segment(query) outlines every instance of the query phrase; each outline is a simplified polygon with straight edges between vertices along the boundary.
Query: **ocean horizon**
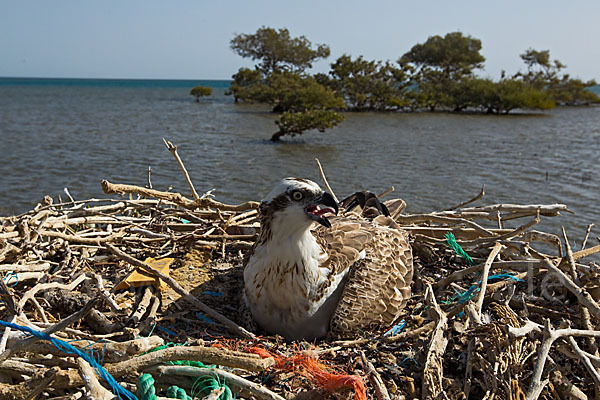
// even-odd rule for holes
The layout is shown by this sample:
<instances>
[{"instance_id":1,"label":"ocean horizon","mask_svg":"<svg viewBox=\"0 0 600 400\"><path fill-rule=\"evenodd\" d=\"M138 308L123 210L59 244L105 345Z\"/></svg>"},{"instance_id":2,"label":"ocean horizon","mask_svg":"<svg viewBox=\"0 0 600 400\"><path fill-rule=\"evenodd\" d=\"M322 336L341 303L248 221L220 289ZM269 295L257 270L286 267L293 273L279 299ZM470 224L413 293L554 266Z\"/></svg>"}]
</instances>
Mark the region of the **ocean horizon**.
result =
<instances>
[{"instance_id":1,"label":"ocean horizon","mask_svg":"<svg viewBox=\"0 0 600 400\"><path fill-rule=\"evenodd\" d=\"M185 87L190 89L196 86L204 86L216 89L228 89L232 81L231 79L157 79L135 78L69 78L61 77L57 78L37 77L0 77L0 85L7 86L66 86L110 87L153 88L180 88ZM600 84L591 87L588 89L596 94L600 95Z\"/></svg>"},{"instance_id":2,"label":"ocean horizon","mask_svg":"<svg viewBox=\"0 0 600 400\"><path fill-rule=\"evenodd\" d=\"M0 77L0 85L11 86L77 86L100 87L129 87L174 88L202 86L225 89L230 86L231 80L227 79L151 79L107 78L54 78L32 77Z\"/></svg>"}]
</instances>

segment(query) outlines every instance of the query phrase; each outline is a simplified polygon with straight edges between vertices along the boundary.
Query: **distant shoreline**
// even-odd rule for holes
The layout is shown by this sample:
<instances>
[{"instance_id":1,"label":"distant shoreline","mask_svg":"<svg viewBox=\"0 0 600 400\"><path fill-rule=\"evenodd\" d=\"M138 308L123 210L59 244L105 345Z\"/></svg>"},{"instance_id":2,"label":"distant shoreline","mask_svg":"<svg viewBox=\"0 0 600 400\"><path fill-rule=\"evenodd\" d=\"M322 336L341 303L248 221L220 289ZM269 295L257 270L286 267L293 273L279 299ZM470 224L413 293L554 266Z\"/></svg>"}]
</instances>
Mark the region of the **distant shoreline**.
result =
<instances>
[{"instance_id":1,"label":"distant shoreline","mask_svg":"<svg viewBox=\"0 0 600 400\"><path fill-rule=\"evenodd\" d=\"M81 78L56 78L16 77L0 77L0 86L76 86L117 87L179 87L191 89L192 87L200 85L215 88L229 88L231 80L201 79L145 79Z\"/></svg>"},{"instance_id":2,"label":"distant shoreline","mask_svg":"<svg viewBox=\"0 0 600 400\"><path fill-rule=\"evenodd\" d=\"M195 86L201 85L213 88L228 89L232 81L231 79L150 79L138 78L134 79L126 78L51 78L29 77L0 77L0 86L17 86L21 85L26 86L42 85L49 86L53 85L64 86L86 86L109 87L181 87L190 89ZM593 92L600 96L600 84L589 88Z\"/></svg>"}]
</instances>

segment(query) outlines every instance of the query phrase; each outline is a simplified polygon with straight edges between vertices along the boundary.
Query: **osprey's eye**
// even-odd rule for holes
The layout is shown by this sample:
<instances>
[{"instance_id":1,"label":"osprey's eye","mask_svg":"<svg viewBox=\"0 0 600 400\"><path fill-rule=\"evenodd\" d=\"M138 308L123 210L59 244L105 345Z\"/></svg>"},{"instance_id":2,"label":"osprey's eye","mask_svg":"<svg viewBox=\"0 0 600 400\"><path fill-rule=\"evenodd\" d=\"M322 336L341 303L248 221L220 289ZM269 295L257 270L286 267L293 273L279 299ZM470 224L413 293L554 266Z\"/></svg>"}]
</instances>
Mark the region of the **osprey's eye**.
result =
<instances>
[{"instance_id":1,"label":"osprey's eye","mask_svg":"<svg viewBox=\"0 0 600 400\"><path fill-rule=\"evenodd\" d=\"M303 199L304 197L303 193L300 191L295 191L293 192L292 193L292 199L296 201L299 201Z\"/></svg>"}]
</instances>

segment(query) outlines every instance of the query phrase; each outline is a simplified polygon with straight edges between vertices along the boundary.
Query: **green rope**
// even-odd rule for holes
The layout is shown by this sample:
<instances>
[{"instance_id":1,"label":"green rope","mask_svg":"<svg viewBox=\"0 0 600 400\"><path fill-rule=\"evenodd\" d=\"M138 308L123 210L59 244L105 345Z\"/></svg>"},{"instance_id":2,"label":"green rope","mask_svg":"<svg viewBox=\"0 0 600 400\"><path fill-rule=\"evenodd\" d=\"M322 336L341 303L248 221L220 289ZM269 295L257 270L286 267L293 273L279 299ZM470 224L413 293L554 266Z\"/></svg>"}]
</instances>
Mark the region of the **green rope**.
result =
<instances>
[{"instance_id":1,"label":"green rope","mask_svg":"<svg viewBox=\"0 0 600 400\"><path fill-rule=\"evenodd\" d=\"M188 396L185 390L174 385L168 388L167 393L167 397L170 398L182 400L192 400L192 397Z\"/></svg>"},{"instance_id":2,"label":"green rope","mask_svg":"<svg viewBox=\"0 0 600 400\"><path fill-rule=\"evenodd\" d=\"M167 391L167 397L184 400L191 400L195 398L203 397L216 389L223 387L224 391L219 398L219 400L233 400L234 397L230 388L219 381L217 377L209 376L205 376L194 379L191 396L188 396L184 389L174 386L169 387ZM143 374L138 378L137 387L137 395L140 400L155 400L156 398L153 377L149 374ZM210 366L198 361L180 360L166 362L165 364L172 365L180 365L201 368L214 368L214 365ZM142 354L146 354L176 346L184 346L188 343L180 344L176 344L170 342L152 349Z\"/></svg>"},{"instance_id":3,"label":"green rope","mask_svg":"<svg viewBox=\"0 0 600 400\"><path fill-rule=\"evenodd\" d=\"M157 398L155 393L154 380L151 374L146 373L140 376L137 381L137 385L136 396L141 400L156 400Z\"/></svg>"},{"instance_id":4,"label":"green rope","mask_svg":"<svg viewBox=\"0 0 600 400\"><path fill-rule=\"evenodd\" d=\"M179 365L196 367L201 368L214 368L215 366L213 365L209 366L199 361L181 360L178 360L174 361L170 361L166 362L166 364L173 365Z\"/></svg>"},{"instance_id":5,"label":"green rope","mask_svg":"<svg viewBox=\"0 0 600 400\"><path fill-rule=\"evenodd\" d=\"M453 233L449 232L444 236L446 240L446 243L454 250L456 254L463 258L469 265L475 265L475 263L472 258L468 255L456 241L455 237L454 237Z\"/></svg>"},{"instance_id":6,"label":"green rope","mask_svg":"<svg viewBox=\"0 0 600 400\"><path fill-rule=\"evenodd\" d=\"M203 397L207 395L213 391L222 387L224 388L224 391L217 400L233 400L233 395L229 387L219 381L217 377L211 376L204 376L196 379L192 388L191 392L193 397Z\"/></svg>"}]
</instances>

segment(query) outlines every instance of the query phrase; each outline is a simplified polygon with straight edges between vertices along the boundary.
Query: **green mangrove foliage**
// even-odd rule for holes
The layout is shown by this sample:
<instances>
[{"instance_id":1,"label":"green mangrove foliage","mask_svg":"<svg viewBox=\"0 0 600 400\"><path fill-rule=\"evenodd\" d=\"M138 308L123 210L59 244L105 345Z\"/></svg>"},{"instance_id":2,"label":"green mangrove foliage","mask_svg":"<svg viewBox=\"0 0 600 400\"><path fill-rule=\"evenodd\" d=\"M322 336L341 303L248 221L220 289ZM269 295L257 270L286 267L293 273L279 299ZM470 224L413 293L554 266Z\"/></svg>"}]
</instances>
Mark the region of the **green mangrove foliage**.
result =
<instances>
[{"instance_id":1,"label":"green mangrove foliage","mask_svg":"<svg viewBox=\"0 0 600 400\"><path fill-rule=\"evenodd\" d=\"M582 80L570 78L569 74L560 75L560 71L567 66L558 60L551 60L549 50L538 51L530 48L520 55L527 67L527 73L519 73L515 75L536 88L548 92L554 102L559 105L587 105L600 102L600 99L596 94L586 89L597 84L594 80L583 82Z\"/></svg>"},{"instance_id":2,"label":"green mangrove foliage","mask_svg":"<svg viewBox=\"0 0 600 400\"><path fill-rule=\"evenodd\" d=\"M332 127L343 121L344 117L341 114L331 110L321 109L312 109L301 112L293 112L287 111L282 113L280 117L276 122L277 126L279 127L279 131L272 136L271 140L275 141L279 141L281 136L288 135L294 136L300 134L304 131L314 129L323 132L327 129Z\"/></svg>"},{"instance_id":3,"label":"green mangrove foliage","mask_svg":"<svg viewBox=\"0 0 600 400\"><path fill-rule=\"evenodd\" d=\"M454 89L454 85L464 79L472 77L474 69L482 69L485 59L480 53L481 47L481 41L468 36L463 36L462 32L453 32L441 37L436 35L429 38L425 43L415 45L397 61L401 65L408 65L413 67L413 73L410 78L416 85L413 108L428 108L432 111L441 106L450 107L455 100L448 93Z\"/></svg>"},{"instance_id":4,"label":"green mangrove foliage","mask_svg":"<svg viewBox=\"0 0 600 400\"><path fill-rule=\"evenodd\" d=\"M330 88L320 83L312 76L304 72L316 59L329 57L329 46L319 44L315 49L306 37L291 38L288 29L275 30L271 28L262 27L254 34L237 35L231 42L231 48L240 55L259 61L254 70L242 68L234 75L230 90L236 101L256 102L269 104L274 112L282 113L275 122L280 129L272 135L272 141L279 141L282 136L300 134L305 131L315 129L321 132L336 125L345 118L334 109L343 108L344 100Z\"/></svg>"},{"instance_id":5,"label":"green mangrove foliage","mask_svg":"<svg viewBox=\"0 0 600 400\"><path fill-rule=\"evenodd\" d=\"M266 27L260 27L255 34L241 34L234 37L230 43L232 50L242 57L260 61L256 67L265 74L269 74L277 71L287 70L300 73L311 67L314 61L321 58L327 58L330 54L330 50L328 46L323 44L318 45L314 50L310 41L303 36L292 38L287 29L281 29L277 30Z\"/></svg>"},{"instance_id":6,"label":"green mangrove foliage","mask_svg":"<svg viewBox=\"0 0 600 400\"><path fill-rule=\"evenodd\" d=\"M330 78L322 74L317 79L337 92L345 99L347 108L354 111L381 111L395 109L401 109L409 105L407 98L407 89L410 84L406 69L394 66L389 62L369 61L360 56L354 60L348 55L343 55L331 64Z\"/></svg>"},{"instance_id":7,"label":"green mangrove foliage","mask_svg":"<svg viewBox=\"0 0 600 400\"><path fill-rule=\"evenodd\" d=\"M499 114L505 114L517 109L547 110L559 105L583 105L600 102L600 98L588 89L595 81L584 82L561 72L566 66L557 60L552 60L548 50L527 49L521 56L527 70L508 77L504 72L498 81L476 75L484 67L485 57L481 54L482 44L480 40L459 32L452 32L442 36L431 36L423 43L416 44L394 63L365 59L344 54L332 63L329 72L311 75L306 72L316 60L327 58L330 53L329 47L323 44L314 46L303 36L292 38L287 30L262 27L256 33L236 35L231 42L231 47L238 55L258 61L254 69L242 68L234 75L230 90L236 101L253 102L269 104L274 112L281 113L275 123L279 129L271 139L278 140L285 135L296 135L308 130L323 131L340 123L344 117L338 111L412 111L417 110L472 111Z\"/></svg>"},{"instance_id":8,"label":"green mangrove foliage","mask_svg":"<svg viewBox=\"0 0 600 400\"><path fill-rule=\"evenodd\" d=\"M190 90L190 95L194 96L196 98L196 102L199 102L199 98L205 96L210 96L212 93L212 88L201 86L196 86Z\"/></svg>"}]
</instances>

